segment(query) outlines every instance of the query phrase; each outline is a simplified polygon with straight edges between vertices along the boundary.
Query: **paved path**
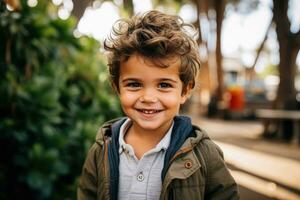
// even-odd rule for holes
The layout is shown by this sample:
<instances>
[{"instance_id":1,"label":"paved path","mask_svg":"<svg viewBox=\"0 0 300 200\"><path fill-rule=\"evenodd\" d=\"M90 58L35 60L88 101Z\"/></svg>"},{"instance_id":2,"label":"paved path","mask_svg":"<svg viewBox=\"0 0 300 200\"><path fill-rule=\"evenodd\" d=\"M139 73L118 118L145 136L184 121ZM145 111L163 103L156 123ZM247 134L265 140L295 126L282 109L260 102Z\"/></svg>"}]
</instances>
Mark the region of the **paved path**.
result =
<instances>
[{"instance_id":1,"label":"paved path","mask_svg":"<svg viewBox=\"0 0 300 200\"><path fill-rule=\"evenodd\" d=\"M221 148L224 152L224 156L226 161L230 164L239 168L239 169L266 179L281 183L282 184L289 187L300 191L300 161L293 160L291 159L273 155L250 150L233 145L220 142L216 142Z\"/></svg>"},{"instance_id":2,"label":"paved path","mask_svg":"<svg viewBox=\"0 0 300 200\"><path fill-rule=\"evenodd\" d=\"M216 119L209 119L195 116L191 116L194 123L198 125L207 131L210 137L215 140L231 144L249 149L283 157L291 158L291 159L300 161L300 145L293 145L290 143L277 140L272 140L266 139L262 137L263 127L261 123L257 121L227 121Z\"/></svg>"},{"instance_id":3,"label":"paved path","mask_svg":"<svg viewBox=\"0 0 300 200\"><path fill-rule=\"evenodd\" d=\"M275 199L282 199L295 200L300 199L300 146L290 144L278 141L273 141L267 140L261 137L263 129L262 125L258 122L232 121L214 120L192 116L193 122L201 127L208 132L209 136L222 148L226 161L232 170L232 173L236 180L240 185Z\"/></svg>"}]
</instances>

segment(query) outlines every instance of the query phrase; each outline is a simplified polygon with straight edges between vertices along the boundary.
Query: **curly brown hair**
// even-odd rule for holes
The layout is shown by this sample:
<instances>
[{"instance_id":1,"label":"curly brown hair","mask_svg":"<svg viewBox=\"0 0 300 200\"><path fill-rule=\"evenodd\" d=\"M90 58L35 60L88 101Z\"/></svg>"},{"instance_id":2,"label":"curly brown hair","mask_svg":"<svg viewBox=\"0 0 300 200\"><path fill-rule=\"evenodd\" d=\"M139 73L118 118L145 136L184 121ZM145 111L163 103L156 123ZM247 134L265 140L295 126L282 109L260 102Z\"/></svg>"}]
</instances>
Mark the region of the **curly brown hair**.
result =
<instances>
[{"instance_id":1,"label":"curly brown hair","mask_svg":"<svg viewBox=\"0 0 300 200\"><path fill-rule=\"evenodd\" d=\"M113 87L119 92L119 80L120 66L121 62L128 60L131 55L138 54L160 67L168 67L168 65L163 62L164 59L180 57L181 62L179 72L180 79L183 83L183 91L190 83L192 88L195 86L195 80L198 70L200 67L200 61L196 42L194 41L192 36L187 31L186 27L194 28L192 25L184 23L182 19L178 16L165 14L158 11L149 11L142 15L137 15L129 19L122 19L117 21L113 27L111 34L104 42L104 48L108 54L109 77Z\"/></svg>"}]
</instances>

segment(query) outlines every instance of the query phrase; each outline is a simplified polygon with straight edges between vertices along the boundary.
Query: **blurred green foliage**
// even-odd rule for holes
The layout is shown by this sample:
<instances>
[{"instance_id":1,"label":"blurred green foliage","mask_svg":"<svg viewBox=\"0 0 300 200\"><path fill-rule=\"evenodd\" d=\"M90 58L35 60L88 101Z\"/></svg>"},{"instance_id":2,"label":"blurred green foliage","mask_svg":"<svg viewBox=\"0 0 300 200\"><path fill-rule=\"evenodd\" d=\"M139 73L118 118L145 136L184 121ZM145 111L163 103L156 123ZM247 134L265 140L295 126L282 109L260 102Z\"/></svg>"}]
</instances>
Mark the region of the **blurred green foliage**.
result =
<instances>
[{"instance_id":1,"label":"blurred green foliage","mask_svg":"<svg viewBox=\"0 0 300 200\"><path fill-rule=\"evenodd\" d=\"M268 64L267 67L266 65L263 71L259 73L259 76L262 78L264 78L269 75L279 75L279 74L278 70L277 65L272 64Z\"/></svg>"},{"instance_id":2,"label":"blurred green foliage","mask_svg":"<svg viewBox=\"0 0 300 200\"><path fill-rule=\"evenodd\" d=\"M38 7L32 8L27 7L26 1L21 1L23 8L19 11L8 11L2 0L0 6L0 135L0 145L1 149L0 164L0 199L76 199L76 185L87 150L93 142L98 128L104 121L116 117L121 114L118 100L109 88L104 60L101 56L98 42L89 38L82 38L78 39L73 36L74 20L70 19L64 21L57 18L55 14L55 8L49 1L39 1Z\"/></svg>"}]
</instances>

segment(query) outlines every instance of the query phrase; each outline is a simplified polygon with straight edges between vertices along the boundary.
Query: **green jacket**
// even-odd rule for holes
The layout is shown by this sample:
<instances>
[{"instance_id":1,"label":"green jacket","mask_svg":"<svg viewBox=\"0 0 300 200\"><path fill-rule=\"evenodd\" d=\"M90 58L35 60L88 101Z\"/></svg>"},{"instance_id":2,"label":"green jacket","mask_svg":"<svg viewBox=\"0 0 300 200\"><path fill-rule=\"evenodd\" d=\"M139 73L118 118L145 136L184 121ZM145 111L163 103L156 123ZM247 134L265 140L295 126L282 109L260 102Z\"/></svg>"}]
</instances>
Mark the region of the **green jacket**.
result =
<instances>
[{"instance_id":1,"label":"green jacket","mask_svg":"<svg viewBox=\"0 0 300 200\"><path fill-rule=\"evenodd\" d=\"M239 199L238 188L233 178L229 172L223 160L223 154L220 148L210 140L206 133L194 125L193 129L195 137L188 137L180 148L175 154L170 161L170 165L162 182L162 189L160 197L161 200L173 199L184 200L201 200L205 199L210 200L231 200ZM96 137L96 141L90 149L84 164L78 187L77 196L78 200L103 200L110 199L110 174L108 156L108 145L111 139L111 125L115 120L102 125Z\"/></svg>"}]
</instances>

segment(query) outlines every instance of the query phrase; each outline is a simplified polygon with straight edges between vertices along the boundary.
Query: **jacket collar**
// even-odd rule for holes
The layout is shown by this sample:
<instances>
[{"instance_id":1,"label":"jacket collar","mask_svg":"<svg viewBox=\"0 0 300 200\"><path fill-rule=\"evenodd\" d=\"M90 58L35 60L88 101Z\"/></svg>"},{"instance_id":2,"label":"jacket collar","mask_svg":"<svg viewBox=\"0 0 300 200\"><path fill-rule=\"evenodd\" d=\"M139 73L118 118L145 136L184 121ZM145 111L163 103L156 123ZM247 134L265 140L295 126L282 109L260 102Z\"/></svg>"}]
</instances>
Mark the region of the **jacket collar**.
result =
<instances>
[{"instance_id":1,"label":"jacket collar","mask_svg":"<svg viewBox=\"0 0 300 200\"><path fill-rule=\"evenodd\" d=\"M101 145L103 144L105 139L111 139L112 131L111 133L112 124L113 124L118 121L127 119L123 117L121 118L117 118L109 121L103 124L99 129L96 136L96 143L100 144ZM197 126L192 126L194 131L196 131L192 138L190 137L183 143L182 147L189 147L194 145L198 143L203 139L208 137L204 130L203 130Z\"/></svg>"},{"instance_id":2,"label":"jacket collar","mask_svg":"<svg viewBox=\"0 0 300 200\"><path fill-rule=\"evenodd\" d=\"M127 118L122 117L120 118L118 118L108 121L101 126L98 131L96 135L96 140L95 138L96 143L100 144L98 145L103 145L105 140L108 139L110 140L112 136L112 125L119 121L125 120Z\"/></svg>"}]
</instances>

